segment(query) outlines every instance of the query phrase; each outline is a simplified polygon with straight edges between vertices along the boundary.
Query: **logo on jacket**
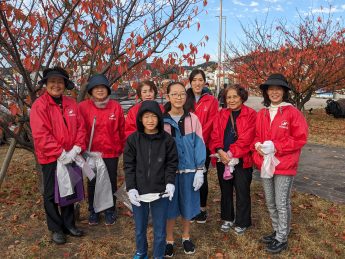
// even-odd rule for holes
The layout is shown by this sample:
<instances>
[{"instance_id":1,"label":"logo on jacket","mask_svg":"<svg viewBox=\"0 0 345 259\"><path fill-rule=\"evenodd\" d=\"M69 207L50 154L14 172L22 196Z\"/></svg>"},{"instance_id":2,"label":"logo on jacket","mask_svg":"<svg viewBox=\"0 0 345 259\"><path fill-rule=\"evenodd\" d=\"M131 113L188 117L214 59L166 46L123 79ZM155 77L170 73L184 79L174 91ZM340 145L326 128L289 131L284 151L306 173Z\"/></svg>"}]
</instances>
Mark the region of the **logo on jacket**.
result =
<instances>
[{"instance_id":1,"label":"logo on jacket","mask_svg":"<svg viewBox=\"0 0 345 259\"><path fill-rule=\"evenodd\" d=\"M109 116L109 120L116 120L115 114L112 114Z\"/></svg>"},{"instance_id":2,"label":"logo on jacket","mask_svg":"<svg viewBox=\"0 0 345 259\"><path fill-rule=\"evenodd\" d=\"M288 128L288 121L284 120L283 120L280 125L279 128L289 129Z\"/></svg>"},{"instance_id":3,"label":"logo on jacket","mask_svg":"<svg viewBox=\"0 0 345 259\"><path fill-rule=\"evenodd\" d=\"M67 115L70 116L76 116L76 114L74 110L72 109L68 109L67 111Z\"/></svg>"}]
</instances>

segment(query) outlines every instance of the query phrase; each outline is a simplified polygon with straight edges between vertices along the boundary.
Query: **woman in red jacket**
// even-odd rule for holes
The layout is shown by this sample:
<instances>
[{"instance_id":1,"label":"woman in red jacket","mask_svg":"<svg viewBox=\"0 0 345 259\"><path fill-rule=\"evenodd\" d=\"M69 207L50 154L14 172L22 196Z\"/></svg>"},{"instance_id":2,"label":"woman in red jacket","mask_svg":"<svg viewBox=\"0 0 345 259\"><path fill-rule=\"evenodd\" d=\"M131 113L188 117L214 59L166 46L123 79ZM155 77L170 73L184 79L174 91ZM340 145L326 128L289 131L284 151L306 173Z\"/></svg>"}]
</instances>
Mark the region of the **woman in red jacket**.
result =
<instances>
[{"instance_id":1,"label":"woman in red jacket","mask_svg":"<svg viewBox=\"0 0 345 259\"><path fill-rule=\"evenodd\" d=\"M111 91L108 79L104 75L98 74L90 78L87 86L87 90L91 98L80 103L79 108L81 114L84 119L87 133L86 140L87 147L91 147L89 151L94 152L100 152L108 172L113 195L117 189L117 176L118 158L123 152L125 140L124 129L125 121L123 111L119 103L109 98ZM97 225L99 222L99 213L95 212L93 207L96 181L94 178L93 180L88 182L89 219L89 225ZM105 224L110 225L114 224L116 219L116 212L115 210L116 200L114 195L113 198L114 206L105 210ZM93 124L94 124L94 132L91 145L89 142Z\"/></svg>"},{"instance_id":2,"label":"woman in red jacket","mask_svg":"<svg viewBox=\"0 0 345 259\"><path fill-rule=\"evenodd\" d=\"M272 74L264 84L260 85L263 95L265 108L259 111L256 122L256 135L254 140L255 148L253 155L254 163L261 172L262 181L265 193L266 202L270 215L272 221L273 233L262 238L262 242L267 244L266 250L271 253L278 253L287 248L287 241L290 230L291 212L291 190L294 177L297 172L298 163L302 147L307 143L308 126L302 113L293 106L289 101L289 91L291 89L285 77L280 74Z\"/></svg>"},{"instance_id":3,"label":"woman in red jacket","mask_svg":"<svg viewBox=\"0 0 345 259\"><path fill-rule=\"evenodd\" d=\"M148 100L154 100L157 96L158 91L156 86L154 82L152 81L147 80L140 83L137 89L136 88L137 96L142 100L139 103L130 108L126 117L125 128L125 135L127 140L128 136L137 130L136 123L136 117L140 107L141 107L142 101ZM160 106L163 113L164 109L163 106Z\"/></svg>"},{"instance_id":4,"label":"woman in red jacket","mask_svg":"<svg viewBox=\"0 0 345 259\"><path fill-rule=\"evenodd\" d=\"M52 240L58 244L62 244L66 242L65 232L78 237L83 235L83 231L76 229L74 215L74 204L66 206L60 208L60 212L54 198L54 191L57 161L66 164L71 163L81 151L85 149L85 132L82 118L78 112L76 101L63 95L65 89L73 90L74 84L71 80L70 82L68 73L63 69L59 67L45 69L43 72L43 79L38 83L46 86L46 92L35 101L30 112L30 124L32 131L36 156L39 163L42 167L44 188L44 206L47 219L48 228L52 233Z\"/></svg>"},{"instance_id":5,"label":"woman in red jacket","mask_svg":"<svg viewBox=\"0 0 345 259\"><path fill-rule=\"evenodd\" d=\"M210 161L210 152L209 148L211 131L212 131L213 120L216 115L218 111L218 102L216 98L210 94L207 87L205 87L206 79L205 73L201 70L197 69L192 71L189 77L191 88L187 90L187 98L185 107L187 111L192 112L197 116L202 126L203 136L204 141L206 146L206 153L207 151L205 166L206 169L204 173L204 182L200 190L200 207L201 211L192 221L196 220L198 224L199 223L205 223L207 220L207 212L206 210L208 193L208 189L207 172L209 167Z\"/></svg>"},{"instance_id":6,"label":"woman in red jacket","mask_svg":"<svg viewBox=\"0 0 345 259\"><path fill-rule=\"evenodd\" d=\"M234 85L224 89L224 101L227 105L227 108L223 108L215 118L213 130L211 136L211 151L218 154L220 162L217 162L217 171L221 193L221 218L223 222L220 230L227 233L231 227L236 226L234 229L236 234L242 234L251 224L251 208L250 187L252 179L252 161L250 147L253 141L255 134L255 130L256 112L252 109L243 104L248 98L248 93L245 89L238 85ZM236 195L236 209L234 213L233 192L235 187ZM228 170L227 175L224 169Z\"/></svg>"}]
</instances>

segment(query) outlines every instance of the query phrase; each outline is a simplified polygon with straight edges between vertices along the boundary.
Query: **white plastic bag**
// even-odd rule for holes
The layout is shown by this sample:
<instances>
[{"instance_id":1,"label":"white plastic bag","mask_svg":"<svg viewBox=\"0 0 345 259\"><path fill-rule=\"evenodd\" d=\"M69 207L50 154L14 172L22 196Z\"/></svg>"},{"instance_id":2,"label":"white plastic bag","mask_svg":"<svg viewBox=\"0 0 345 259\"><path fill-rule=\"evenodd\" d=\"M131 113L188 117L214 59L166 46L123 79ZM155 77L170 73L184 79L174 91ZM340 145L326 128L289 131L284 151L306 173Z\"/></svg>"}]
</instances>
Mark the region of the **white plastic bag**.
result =
<instances>
[{"instance_id":1,"label":"white plastic bag","mask_svg":"<svg viewBox=\"0 0 345 259\"><path fill-rule=\"evenodd\" d=\"M276 166L281 162L274 156L274 153L269 153L271 154L264 155L264 159L261 168L261 178L272 178L274 174Z\"/></svg>"},{"instance_id":2,"label":"white plastic bag","mask_svg":"<svg viewBox=\"0 0 345 259\"><path fill-rule=\"evenodd\" d=\"M65 197L74 193L72 184L67 167L63 163L58 160L57 161L57 178L59 190L60 197Z\"/></svg>"}]
</instances>

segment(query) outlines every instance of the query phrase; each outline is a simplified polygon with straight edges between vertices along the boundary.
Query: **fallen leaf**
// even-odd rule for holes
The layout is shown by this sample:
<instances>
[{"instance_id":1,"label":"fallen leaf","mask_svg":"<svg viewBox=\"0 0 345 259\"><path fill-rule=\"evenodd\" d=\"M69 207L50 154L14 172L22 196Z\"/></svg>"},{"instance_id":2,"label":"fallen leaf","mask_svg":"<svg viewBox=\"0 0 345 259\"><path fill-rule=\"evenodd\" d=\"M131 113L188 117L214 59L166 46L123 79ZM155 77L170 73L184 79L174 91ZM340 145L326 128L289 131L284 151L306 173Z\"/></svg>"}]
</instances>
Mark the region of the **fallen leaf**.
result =
<instances>
[{"instance_id":1,"label":"fallen leaf","mask_svg":"<svg viewBox=\"0 0 345 259\"><path fill-rule=\"evenodd\" d=\"M319 217L323 219L324 219L328 216L325 214L320 212L320 213L317 214L318 216Z\"/></svg>"},{"instance_id":2,"label":"fallen leaf","mask_svg":"<svg viewBox=\"0 0 345 259\"><path fill-rule=\"evenodd\" d=\"M34 213L30 215L31 220L32 219L37 218L37 214Z\"/></svg>"},{"instance_id":3,"label":"fallen leaf","mask_svg":"<svg viewBox=\"0 0 345 259\"><path fill-rule=\"evenodd\" d=\"M224 258L224 257L223 253L217 252L219 253L216 253L215 257L216 255L216 258Z\"/></svg>"}]
</instances>

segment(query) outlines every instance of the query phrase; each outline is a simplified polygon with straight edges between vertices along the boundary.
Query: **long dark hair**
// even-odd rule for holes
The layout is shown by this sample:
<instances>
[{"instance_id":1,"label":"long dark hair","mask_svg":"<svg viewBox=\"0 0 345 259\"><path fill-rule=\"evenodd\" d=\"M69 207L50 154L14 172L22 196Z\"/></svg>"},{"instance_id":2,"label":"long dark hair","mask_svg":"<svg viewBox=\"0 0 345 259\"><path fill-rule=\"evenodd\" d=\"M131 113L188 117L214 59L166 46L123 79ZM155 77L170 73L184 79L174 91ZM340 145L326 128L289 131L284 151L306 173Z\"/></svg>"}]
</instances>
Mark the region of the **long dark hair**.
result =
<instances>
[{"instance_id":1,"label":"long dark hair","mask_svg":"<svg viewBox=\"0 0 345 259\"><path fill-rule=\"evenodd\" d=\"M176 81L178 82L173 82L169 83L169 85L167 87L167 93L165 94L169 94L171 89L171 86L174 85L181 85L185 90L185 87L183 83L181 82ZM167 102L164 106L165 113L168 113L171 109L171 102L169 102L171 101ZM185 106L184 104L184 111L186 111Z\"/></svg>"},{"instance_id":2,"label":"long dark hair","mask_svg":"<svg viewBox=\"0 0 345 259\"><path fill-rule=\"evenodd\" d=\"M287 88L280 86L282 87L284 92L283 95L282 101L285 102L289 103L294 104L294 103L290 96L289 90ZM267 93L268 88L264 88L266 89L262 90L263 99L264 99L262 103L265 107L269 107L271 104L271 102Z\"/></svg>"},{"instance_id":3,"label":"long dark hair","mask_svg":"<svg viewBox=\"0 0 345 259\"><path fill-rule=\"evenodd\" d=\"M192 87L191 88L187 90L187 97L185 105L185 109L188 111L193 112L194 110L195 96L193 92ZM193 80L196 75L200 74L203 78L204 82L206 82L206 77L205 72L199 69L195 69L190 73L189 78L190 85L191 85Z\"/></svg>"}]
</instances>

